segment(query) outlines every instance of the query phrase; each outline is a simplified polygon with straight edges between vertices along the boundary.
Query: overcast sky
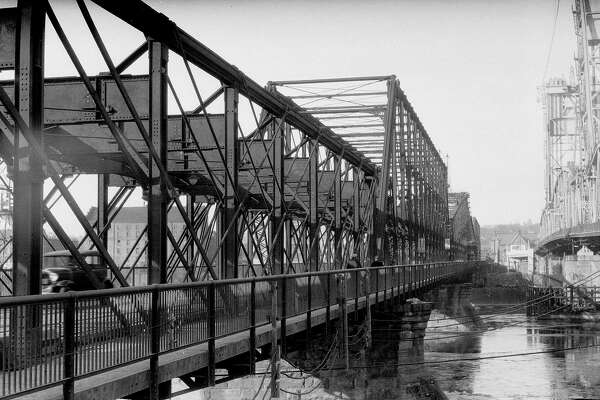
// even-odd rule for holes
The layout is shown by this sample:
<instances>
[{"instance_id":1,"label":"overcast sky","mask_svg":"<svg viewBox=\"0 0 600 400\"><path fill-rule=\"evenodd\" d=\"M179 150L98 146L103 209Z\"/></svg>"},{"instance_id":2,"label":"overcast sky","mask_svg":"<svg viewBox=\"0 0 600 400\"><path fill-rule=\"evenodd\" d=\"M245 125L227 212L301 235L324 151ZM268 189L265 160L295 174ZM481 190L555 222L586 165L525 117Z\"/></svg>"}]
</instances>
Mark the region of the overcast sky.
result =
<instances>
[{"instance_id":1,"label":"overcast sky","mask_svg":"<svg viewBox=\"0 0 600 400\"><path fill-rule=\"evenodd\" d=\"M148 2L192 35L261 84L271 80L348 76L395 74L441 154L448 155L451 190L471 192L472 212L482 225L532 220L537 223L544 203L543 178L544 171L542 114L537 99L537 87L542 81L552 31L556 0L502 1L229 1L170 1ZM570 2L563 1L560 6L556 35L547 75L569 77L575 46ZM97 52L91 53L91 41L72 2L53 2L76 49L82 53L88 73L95 74L105 69ZM143 37L105 13L100 13L98 22L116 61L139 45ZM47 44L47 75L69 75L74 74L53 36L49 34ZM98 12L96 6L89 6L94 14Z\"/></svg>"}]
</instances>

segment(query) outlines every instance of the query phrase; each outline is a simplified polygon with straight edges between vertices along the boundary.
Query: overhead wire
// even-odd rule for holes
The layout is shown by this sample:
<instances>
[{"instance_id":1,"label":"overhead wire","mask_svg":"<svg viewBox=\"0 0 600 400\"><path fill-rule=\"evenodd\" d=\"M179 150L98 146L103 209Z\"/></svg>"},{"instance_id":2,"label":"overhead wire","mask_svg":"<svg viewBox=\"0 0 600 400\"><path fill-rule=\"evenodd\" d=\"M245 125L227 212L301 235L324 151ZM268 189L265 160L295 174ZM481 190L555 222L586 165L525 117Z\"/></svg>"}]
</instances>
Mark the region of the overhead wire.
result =
<instances>
[{"instance_id":1,"label":"overhead wire","mask_svg":"<svg viewBox=\"0 0 600 400\"><path fill-rule=\"evenodd\" d=\"M600 343L588 345L564 347L559 349L552 349L529 352L502 354L474 357L465 357L427 361L423 360L423 361L400 363L375 363L367 365L356 365L348 367L351 369L364 369L391 366L397 367L406 366L429 365L441 364L457 362L472 361L476 361L507 358L522 357L533 355L558 353L563 352L582 350L590 348L600 348ZM329 368L329 371L347 369L344 365L343 367L335 367ZM281 372L289 373L300 372L299 370L286 370ZM253 375L259 375L264 373L257 372Z\"/></svg>"}]
</instances>

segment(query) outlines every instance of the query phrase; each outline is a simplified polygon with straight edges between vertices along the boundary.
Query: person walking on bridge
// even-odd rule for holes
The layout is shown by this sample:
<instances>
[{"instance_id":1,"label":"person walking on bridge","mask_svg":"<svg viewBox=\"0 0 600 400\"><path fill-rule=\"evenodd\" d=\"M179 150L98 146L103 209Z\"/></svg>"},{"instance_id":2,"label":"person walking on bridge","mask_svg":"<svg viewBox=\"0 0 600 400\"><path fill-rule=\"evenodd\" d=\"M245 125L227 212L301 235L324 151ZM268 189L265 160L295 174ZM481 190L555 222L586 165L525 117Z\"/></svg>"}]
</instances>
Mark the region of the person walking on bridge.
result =
<instances>
[{"instance_id":1,"label":"person walking on bridge","mask_svg":"<svg viewBox=\"0 0 600 400\"><path fill-rule=\"evenodd\" d=\"M350 259L347 264L347 269L354 269L361 268L360 261L359 263L358 257L356 253L353 253Z\"/></svg>"}]
</instances>

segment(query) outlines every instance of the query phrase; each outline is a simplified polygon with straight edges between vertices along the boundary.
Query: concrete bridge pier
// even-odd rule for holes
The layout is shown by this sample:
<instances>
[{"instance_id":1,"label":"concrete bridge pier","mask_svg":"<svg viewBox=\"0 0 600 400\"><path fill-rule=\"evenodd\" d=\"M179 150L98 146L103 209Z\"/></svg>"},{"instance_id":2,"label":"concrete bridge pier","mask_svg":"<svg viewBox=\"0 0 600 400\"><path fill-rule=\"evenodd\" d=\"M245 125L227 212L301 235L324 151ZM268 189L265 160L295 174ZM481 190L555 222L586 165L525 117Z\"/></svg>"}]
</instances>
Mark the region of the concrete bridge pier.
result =
<instances>
[{"instance_id":1,"label":"concrete bridge pier","mask_svg":"<svg viewBox=\"0 0 600 400\"><path fill-rule=\"evenodd\" d=\"M424 297L425 300L433 303L433 308L445 314L453 317L472 316L474 312L471 302L472 288L472 283L461 283L459 284L447 284L433 289L427 293Z\"/></svg>"},{"instance_id":2,"label":"concrete bridge pier","mask_svg":"<svg viewBox=\"0 0 600 400\"><path fill-rule=\"evenodd\" d=\"M397 364L423 354L423 343L428 322L433 306L431 302L414 301L399 305L394 310L388 311L377 311L373 313L372 330L372 347L370 353L370 362L377 365L384 364L383 368L373 370L371 376L395 376L399 369Z\"/></svg>"}]
</instances>

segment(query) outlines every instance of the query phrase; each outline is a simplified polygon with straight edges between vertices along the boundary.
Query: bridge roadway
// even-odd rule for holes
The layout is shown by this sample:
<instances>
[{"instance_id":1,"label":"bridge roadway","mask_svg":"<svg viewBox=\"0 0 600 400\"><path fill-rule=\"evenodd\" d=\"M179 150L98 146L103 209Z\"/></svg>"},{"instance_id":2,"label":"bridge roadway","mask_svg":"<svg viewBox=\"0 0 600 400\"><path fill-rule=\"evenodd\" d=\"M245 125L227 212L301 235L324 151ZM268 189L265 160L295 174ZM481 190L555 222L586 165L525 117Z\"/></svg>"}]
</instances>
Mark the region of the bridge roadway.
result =
<instances>
[{"instance_id":1,"label":"bridge roadway","mask_svg":"<svg viewBox=\"0 0 600 400\"><path fill-rule=\"evenodd\" d=\"M411 296L417 291L433 287L448 279L469 271L476 264L464 262L438 263L331 271L183 284L173 284L38 296L7 297L0 299L0 313L2 334L0 388L1 398L42 399L113 399L123 397L149 387L153 378L162 382L201 370L210 383L214 383L217 364L270 344L272 328L268 315L271 309L270 288L274 282L284 296L278 296L279 310L278 333L283 344L290 335L299 333L337 318L340 310L336 299L342 292L348 312L364 309L366 304L375 305L403 295ZM32 313L39 315L39 327L25 326ZM253 367L248 356L248 367Z\"/></svg>"}]
</instances>

